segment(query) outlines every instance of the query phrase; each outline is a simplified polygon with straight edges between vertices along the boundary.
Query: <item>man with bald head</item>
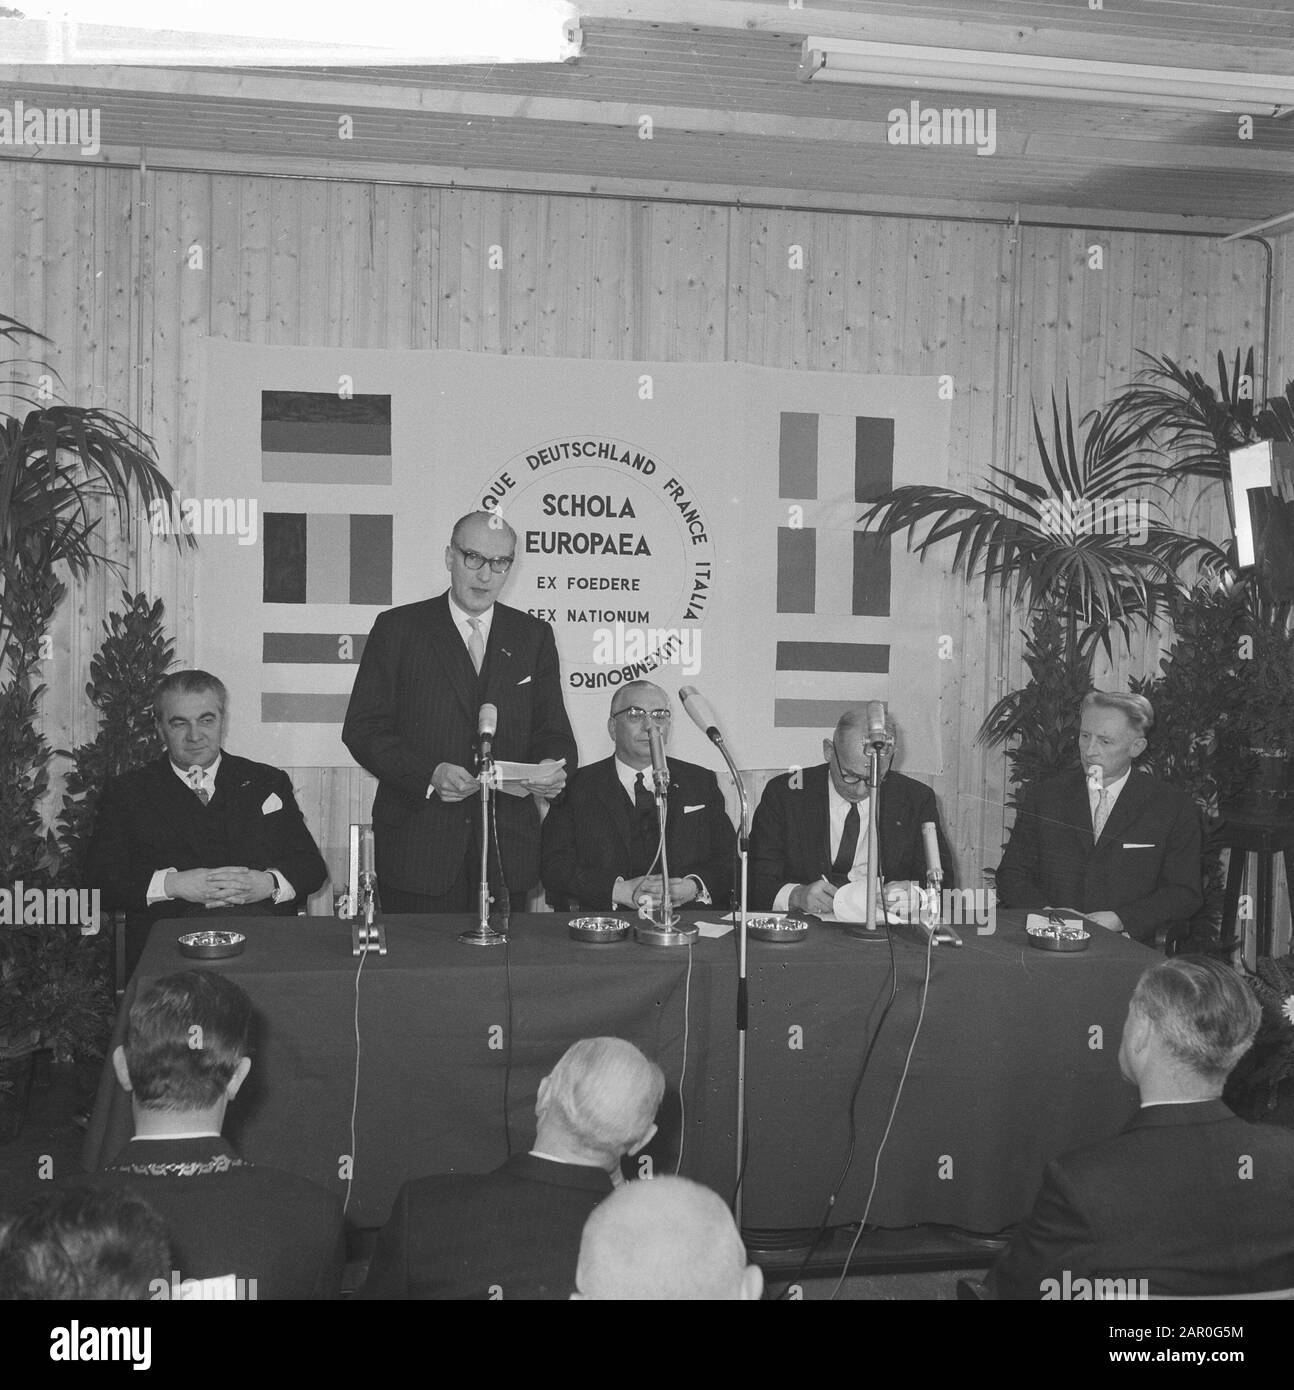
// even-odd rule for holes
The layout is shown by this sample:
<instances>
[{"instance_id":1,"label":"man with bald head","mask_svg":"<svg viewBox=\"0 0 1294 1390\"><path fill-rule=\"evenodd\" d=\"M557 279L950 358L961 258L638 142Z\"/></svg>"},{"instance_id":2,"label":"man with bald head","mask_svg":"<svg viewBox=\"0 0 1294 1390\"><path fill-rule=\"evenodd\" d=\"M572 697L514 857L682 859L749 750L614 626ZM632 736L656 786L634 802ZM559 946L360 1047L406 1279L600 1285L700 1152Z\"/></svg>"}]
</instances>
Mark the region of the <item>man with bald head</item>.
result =
<instances>
[{"instance_id":1,"label":"man with bald head","mask_svg":"<svg viewBox=\"0 0 1294 1390\"><path fill-rule=\"evenodd\" d=\"M550 901L559 908L575 903L592 910L634 905L644 896L659 901L664 890L658 864L659 822L654 789L650 736L653 725L666 745L673 721L670 700L664 689L640 680L621 687L612 698L607 728L615 750L613 756L580 770L546 817L542 839L542 879ZM727 906L731 889L735 836L715 774L691 762L670 758L666 819L671 901L676 907L691 904Z\"/></svg>"},{"instance_id":2,"label":"man with bald head","mask_svg":"<svg viewBox=\"0 0 1294 1390\"><path fill-rule=\"evenodd\" d=\"M576 1299L659 1301L663 1300L758 1301L763 1293L763 1271L746 1261L746 1252L729 1209L712 1190L686 1179L667 1176L624 1186L589 1216L581 1239L576 1277Z\"/></svg>"},{"instance_id":3,"label":"man with bald head","mask_svg":"<svg viewBox=\"0 0 1294 1390\"><path fill-rule=\"evenodd\" d=\"M425 1178L403 1184L380 1236L361 1296L373 1299L566 1299L573 1288L581 1230L590 1212L621 1182L620 1161L644 1147L656 1132L655 1115L664 1094L664 1074L633 1045L616 1037L584 1039L570 1047L539 1087L536 1104L537 1134L530 1153L515 1155L493 1173L477 1176L451 1175Z\"/></svg>"},{"instance_id":4,"label":"man with bald head","mask_svg":"<svg viewBox=\"0 0 1294 1390\"><path fill-rule=\"evenodd\" d=\"M498 713L492 752L497 759L542 765L542 775L525 785L530 797L497 796L495 814L502 870L512 908L520 911L539 874L539 817L536 802L557 796L577 761L575 741L563 702L557 650L549 624L496 601L515 560L516 534L497 512L473 512L457 521L444 555L451 588L439 597L387 610L378 617L366 643L341 734L353 757L380 781L372 809L380 898L386 912L466 912L476 904L479 881L480 788L475 763L481 707L490 703Z\"/></svg>"},{"instance_id":5,"label":"man with bald head","mask_svg":"<svg viewBox=\"0 0 1294 1390\"><path fill-rule=\"evenodd\" d=\"M873 796L866 706L856 706L843 713L831 738L822 743L826 763L781 775L766 785L752 823L750 899L754 909L829 914L837 888L867 875L868 820L878 813L880 878L886 885L886 902L906 903L912 883L924 884L927 869L921 825L931 821L936 827L945 887L953 887L953 867L933 792L926 785L892 770L899 736L893 717L885 714L886 741L878 759L879 791Z\"/></svg>"}]
</instances>

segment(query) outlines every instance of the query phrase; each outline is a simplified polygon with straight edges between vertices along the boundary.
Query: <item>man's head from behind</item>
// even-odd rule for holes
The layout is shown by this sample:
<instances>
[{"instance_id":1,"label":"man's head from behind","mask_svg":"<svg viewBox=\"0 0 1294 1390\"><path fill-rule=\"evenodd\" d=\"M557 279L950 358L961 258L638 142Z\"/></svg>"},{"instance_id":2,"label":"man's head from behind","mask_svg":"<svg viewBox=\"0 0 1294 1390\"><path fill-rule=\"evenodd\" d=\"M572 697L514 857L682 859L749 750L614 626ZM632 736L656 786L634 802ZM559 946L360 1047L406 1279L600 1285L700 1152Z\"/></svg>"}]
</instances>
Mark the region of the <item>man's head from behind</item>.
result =
<instances>
[{"instance_id":1,"label":"man's head from behind","mask_svg":"<svg viewBox=\"0 0 1294 1390\"><path fill-rule=\"evenodd\" d=\"M143 992L131 1009L126 1044L114 1051L113 1060L120 1082L132 1094L138 1123L139 1114L209 1113L217 1110L222 1119L225 1104L236 1094L250 1067L247 1045L252 1010L249 998L237 984L212 970L192 970L160 979Z\"/></svg>"},{"instance_id":2,"label":"man's head from behind","mask_svg":"<svg viewBox=\"0 0 1294 1390\"><path fill-rule=\"evenodd\" d=\"M746 1252L730 1212L718 1195L699 1184L675 1176L628 1183L593 1210L584 1227L577 1269L577 1298L604 1300L759 1300L764 1280L760 1268L746 1263Z\"/></svg>"},{"instance_id":3,"label":"man's head from behind","mask_svg":"<svg viewBox=\"0 0 1294 1390\"><path fill-rule=\"evenodd\" d=\"M1227 1076L1250 1046L1260 1022L1260 1008L1240 975L1229 966L1202 956L1176 956L1150 967L1142 974L1130 1002L1118 1058L1125 1078L1137 1084L1145 1099L1196 1098L1220 1094Z\"/></svg>"},{"instance_id":4,"label":"man's head from behind","mask_svg":"<svg viewBox=\"0 0 1294 1390\"><path fill-rule=\"evenodd\" d=\"M129 1190L72 1188L54 1191L33 1202L0 1233L0 1300L115 1300L148 1298L153 1281L166 1281L170 1263L168 1234L160 1216L141 1198Z\"/></svg>"},{"instance_id":5,"label":"man's head from behind","mask_svg":"<svg viewBox=\"0 0 1294 1390\"><path fill-rule=\"evenodd\" d=\"M568 1161L615 1169L624 1154L638 1152L656 1133L655 1116L665 1092L662 1070L628 1042L611 1036L581 1040L570 1047L540 1085L536 1105L537 1127L536 1150Z\"/></svg>"}]
</instances>

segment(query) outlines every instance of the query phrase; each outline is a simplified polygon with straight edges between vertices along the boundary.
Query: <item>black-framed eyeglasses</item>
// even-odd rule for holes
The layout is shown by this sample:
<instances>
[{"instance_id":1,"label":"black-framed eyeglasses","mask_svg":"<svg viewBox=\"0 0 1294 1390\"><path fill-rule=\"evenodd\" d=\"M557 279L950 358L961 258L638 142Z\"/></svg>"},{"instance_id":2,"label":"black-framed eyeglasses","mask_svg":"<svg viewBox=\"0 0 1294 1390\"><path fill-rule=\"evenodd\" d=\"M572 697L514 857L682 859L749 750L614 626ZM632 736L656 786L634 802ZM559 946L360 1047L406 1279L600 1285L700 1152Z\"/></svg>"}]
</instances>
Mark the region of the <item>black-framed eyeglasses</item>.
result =
<instances>
[{"instance_id":1,"label":"black-framed eyeglasses","mask_svg":"<svg viewBox=\"0 0 1294 1390\"><path fill-rule=\"evenodd\" d=\"M672 711L668 709L654 709L649 711L637 706L627 706L613 714L613 718L626 716L635 722L644 722L649 718L656 723L667 723L672 717Z\"/></svg>"},{"instance_id":2,"label":"black-framed eyeglasses","mask_svg":"<svg viewBox=\"0 0 1294 1390\"><path fill-rule=\"evenodd\" d=\"M514 556L498 557L488 557L472 550L465 549L456 545L452 547L462 556L464 564L469 570L479 571L487 562L491 571L496 574L507 573L514 561Z\"/></svg>"},{"instance_id":3,"label":"black-framed eyeglasses","mask_svg":"<svg viewBox=\"0 0 1294 1390\"><path fill-rule=\"evenodd\" d=\"M858 773L845 768L842 762L837 748L833 740L830 745L835 758L837 769L842 782L848 786L855 786L867 780L868 772ZM882 752L882 757L892 754L895 744L891 738Z\"/></svg>"}]
</instances>

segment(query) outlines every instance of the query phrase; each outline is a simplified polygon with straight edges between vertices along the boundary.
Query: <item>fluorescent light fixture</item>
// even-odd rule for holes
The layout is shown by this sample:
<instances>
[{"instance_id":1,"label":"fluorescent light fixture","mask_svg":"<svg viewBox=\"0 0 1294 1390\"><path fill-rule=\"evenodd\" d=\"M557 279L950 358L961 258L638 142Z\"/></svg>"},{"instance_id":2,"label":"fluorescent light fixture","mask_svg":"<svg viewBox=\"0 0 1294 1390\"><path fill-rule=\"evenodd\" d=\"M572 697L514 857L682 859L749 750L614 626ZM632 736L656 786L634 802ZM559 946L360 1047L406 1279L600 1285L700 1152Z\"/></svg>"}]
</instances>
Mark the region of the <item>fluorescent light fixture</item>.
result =
<instances>
[{"instance_id":1,"label":"fluorescent light fixture","mask_svg":"<svg viewBox=\"0 0 1294 1390\"><path fill-rule=\"evenodd\" d=\"M1294 103L1294 76L1194 69L836 39L812 37L805 38L798 77L803 81L825 81L933 91L953 91L1002 97L1019 96L1120 105L1270 115Z\"/></svg>"},{"instance_id":2,"label":"fluorescent light fixture","mask_svg":"<svg viewBox=\"0 0 1294 1390\"><path fill-rule=\"evenodd\" d=\"M1253 516L1250 493L1271 491L1277 500L1294 503L1294 444L1265 441L1231 451L1229 456L1238 567L1242 569L1252 567L1256 562Z\"/></svg>"},{"instance_id":3,"label":"fluorescent light fixture","mask_svg":"<svg viewBox=\"0 0 1294 1390\"><path fill-rule=\"evenodd\" d=\"M472 64L496 62L562 62L580 55L578 12L572 0L433 0L412 4L404 0L223 0L212 6L176 5L173 0L24 0L21 20L0 19L9 61L128 62L166 61L170 49L178 63L273 61L299 54L325 53L332 63L351 53L358 64ZM47 57L29 53L39 30L44 31Z\"/></svg>"}]
</instances>

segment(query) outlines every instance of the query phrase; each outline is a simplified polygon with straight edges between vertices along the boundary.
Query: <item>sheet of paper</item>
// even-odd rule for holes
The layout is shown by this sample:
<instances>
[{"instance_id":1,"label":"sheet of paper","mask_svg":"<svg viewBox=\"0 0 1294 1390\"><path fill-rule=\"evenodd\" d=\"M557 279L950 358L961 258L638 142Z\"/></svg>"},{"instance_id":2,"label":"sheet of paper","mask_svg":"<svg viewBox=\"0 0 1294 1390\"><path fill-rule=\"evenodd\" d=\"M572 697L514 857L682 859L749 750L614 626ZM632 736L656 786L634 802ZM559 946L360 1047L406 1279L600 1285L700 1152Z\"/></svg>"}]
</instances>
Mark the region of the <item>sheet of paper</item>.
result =
<instances>
[{"instance_id":1,"label":"sheet of paper","mask_svg":"<svg viewBox=\"0 0 1294 1390\"><path fill-rule=\"evenodd\" d=\"M565 765L565 759L563 758L554 763L542 764L521 763L502 760L494 762L495 787L506 794L518 797L524 797L532 794L521 784L525 781L546 781L556 769Z\"/></svg>"},{"instance_id":2,"label":"sheet of paper","mask_svg":"<svg viewBox=\"0 0 1294 1390\"><path fill-rule=\"evenodd\" d=\"M715 939L721 938L731 933L734 929L731 923L701 921L696 924L699 930L699 935L706 938Z\"/></svg>"}]
</instances>

